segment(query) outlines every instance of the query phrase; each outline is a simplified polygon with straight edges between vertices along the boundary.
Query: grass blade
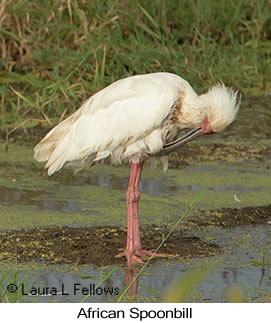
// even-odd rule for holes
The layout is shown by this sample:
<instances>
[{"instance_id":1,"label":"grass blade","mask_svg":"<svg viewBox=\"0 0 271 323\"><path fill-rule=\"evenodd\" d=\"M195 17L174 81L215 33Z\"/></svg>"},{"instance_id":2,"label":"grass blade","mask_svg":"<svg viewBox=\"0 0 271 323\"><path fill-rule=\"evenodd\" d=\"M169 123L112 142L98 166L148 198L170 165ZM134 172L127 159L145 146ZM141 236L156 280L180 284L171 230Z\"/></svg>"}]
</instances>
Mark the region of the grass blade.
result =
<instances>
[{"instance_id":1,"label":"grass blade","mask_svg":"<svg viewBox=\"0 0 271 323\"><path fill-rule=\"evenodd\" d=\"M116 271L120 269L120 267L115 267L117 268L113 268L110 272L106 274L106 276L102 278L96 287L95 290L96 291L99 286L100 286L113 275ZM84 297L81 301L82 303L85 302L88 297L91 296L92 293L90 293Z\"/></svg>"},{"instance_id":2,"label":"grass blade","mask_svg":"<svg viewBox=\"0 0 271 323\"><path fill-rule=\"evenodd\" d=\"M156 249L153 254L146 262L134 278L126 287L119 296L116 302L120 302L123 298L129 289L135 281L142 273L148 265L153 258L154 258L156 253L158 253L158 252L162 246L170 236L172 233L181 222L185 216L189 213L191 209L199 200L202 195L206 190L207 186L200 190L200 191L192 201L187 207L185 211L182 215L174 225L170 231Z\"/></svg>"}]
</instances>

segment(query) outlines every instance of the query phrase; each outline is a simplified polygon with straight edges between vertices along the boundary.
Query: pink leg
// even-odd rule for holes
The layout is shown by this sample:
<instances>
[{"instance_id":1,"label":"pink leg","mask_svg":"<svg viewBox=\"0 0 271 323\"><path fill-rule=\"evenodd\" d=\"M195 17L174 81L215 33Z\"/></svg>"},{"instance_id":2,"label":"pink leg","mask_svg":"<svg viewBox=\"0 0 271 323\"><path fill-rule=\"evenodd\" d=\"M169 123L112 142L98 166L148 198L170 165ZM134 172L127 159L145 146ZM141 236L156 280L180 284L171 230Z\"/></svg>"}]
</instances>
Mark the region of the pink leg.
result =
<instances>
[{"instance_id":1,"label":"pink leg","mask_svg":"<svg viewBox=\"0 0 271 323\"><path fill-rule=\"evenodd\" d=\"M143 263L141 259L136 256L136 251L141 250L141 246L139 228L138 207L138 203L140 196L139 188L139 184L144 162L138 163L132 163L130 177L128 186L126 194L127 212L127 239L125 255L127 259L128 266L136 262Z\"/></svg>"},{"instance_id":2,"label":"pink leg","mask_svg":"<svg viewBox=\"0 0 271 323\"><path fill-rule=\"evenodd\" d=\"M139 185L144 162L142 162L138 164L134 164L137 166L136 169L136 174L134 184L134 190L132 189L127 199L127 207L131 202L133 207L132 211L132 215L128 215L128 211L127 213L127 217L132 216L133 235L134 245L133 245L135 250L141 250L140 234L139 227L138 205L139 197L140 199Z\"/></svg>"},{"instance_id":3,"label":"pink leg","mask_svg":"<svg viewBox=\"0 0 271 323\"><path fill-rule=\"evenodd\" d=\"M127 213L127 239L126 248L125 252L121 253L116 257L126 256L128 266L135 263L144 263L140 258L146 255L152 256L153 252L152 251L142 250L141 247L139 227L138 207L138 203L140 196L139 187L140 179L143 167L144 162L138 163L132 163L130 176L128 188L126 193ZM173 255L156 254L155 256L160 257L164 257L171 256Z\"/></svg>"}]
</instances>

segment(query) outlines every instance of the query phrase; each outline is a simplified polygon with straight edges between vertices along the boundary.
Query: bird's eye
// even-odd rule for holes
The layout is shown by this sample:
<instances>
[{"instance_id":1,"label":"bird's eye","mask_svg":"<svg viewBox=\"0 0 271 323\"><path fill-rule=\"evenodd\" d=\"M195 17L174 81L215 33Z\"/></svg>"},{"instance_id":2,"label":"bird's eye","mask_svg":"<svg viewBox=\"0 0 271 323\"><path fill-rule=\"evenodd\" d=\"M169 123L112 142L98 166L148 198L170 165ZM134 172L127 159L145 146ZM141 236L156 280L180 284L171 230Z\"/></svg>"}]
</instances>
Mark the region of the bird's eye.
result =
<instances>
[{"instance_id":1,"label":"bird's eye","mask_svg":"<svg viewBox=\"0 0 271 323\"><path fill-rule=\"evenodd\" d=\"M206 122L204 128L205 132L208 133L212 131L212 128L210 123L208 122Z\"/></svg>"}]
</instances>

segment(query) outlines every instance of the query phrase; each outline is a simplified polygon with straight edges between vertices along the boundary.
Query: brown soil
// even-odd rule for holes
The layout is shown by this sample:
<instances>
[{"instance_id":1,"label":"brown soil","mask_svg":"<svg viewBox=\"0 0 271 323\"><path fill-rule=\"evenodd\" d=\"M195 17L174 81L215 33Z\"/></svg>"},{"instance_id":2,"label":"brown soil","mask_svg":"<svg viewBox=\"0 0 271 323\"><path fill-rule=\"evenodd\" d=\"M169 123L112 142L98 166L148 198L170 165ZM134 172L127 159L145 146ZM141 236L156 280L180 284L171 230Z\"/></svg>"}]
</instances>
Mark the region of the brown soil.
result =
<instances>
[{"instance_id":1,"label":"brown soil","mask_svg":"<svg viewBox=\"0 0 271 323\"><path fill-rule=\"evenodd\" d=\"M94 266L125 264L125 258L116 258L115 255L120 252L119 248L124 247L126 243L126 230L118 227L106 227L76 228L63 227L59 228L42 228L27 230L5 232L0 234L0 261L14 261L15 251L19 262L43 261L61 264L86 264ZM197 237L185 237L180 231L176 231L169 238L159 252L163 253L174 254L180 257L185 258L214 255L218 252L218 245L207 243L201 240ZM154 249L161 243L162 235L169 233L168 229L158 228L145 228L141 231L142 243L142 247L149 250Z\"/></svg>"},{"instance_id":2,"label":"brown soil","mask_svg":"<svg viewBox=\"0 0 271 323\"><path fill-rule=\"evenodd\" d=\"M271 204L266 206L250 207L246 207L238 209L225 208L214 210L201 212L202 216L193 219L190 221L198 226L213 226L223 228L231 228L244 225L271 225Z\"/></svg>"}]
</instances>

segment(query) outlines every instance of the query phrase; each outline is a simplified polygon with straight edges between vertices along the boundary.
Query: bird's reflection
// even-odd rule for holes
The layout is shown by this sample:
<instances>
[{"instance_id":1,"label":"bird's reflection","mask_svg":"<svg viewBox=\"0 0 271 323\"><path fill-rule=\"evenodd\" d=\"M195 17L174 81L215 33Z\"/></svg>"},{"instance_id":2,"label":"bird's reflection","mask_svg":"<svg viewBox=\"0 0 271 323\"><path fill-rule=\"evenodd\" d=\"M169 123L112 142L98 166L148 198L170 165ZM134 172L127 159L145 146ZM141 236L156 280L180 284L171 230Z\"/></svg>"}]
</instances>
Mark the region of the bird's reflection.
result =
<instances>
[{"instance_id":1,"label":"bird's reflection","mask_svg":"<svg viewBox=\"0 0 271 323\"><path fill-rule=\"evenodd\" d=\"M127 293L130 295L137 295L138 291L138 287L139 277L138 272L139 274L140 268L137 266L125 266L124 270L125 272L125 283L128 288Z\"/></svg>"}]
</instances>

